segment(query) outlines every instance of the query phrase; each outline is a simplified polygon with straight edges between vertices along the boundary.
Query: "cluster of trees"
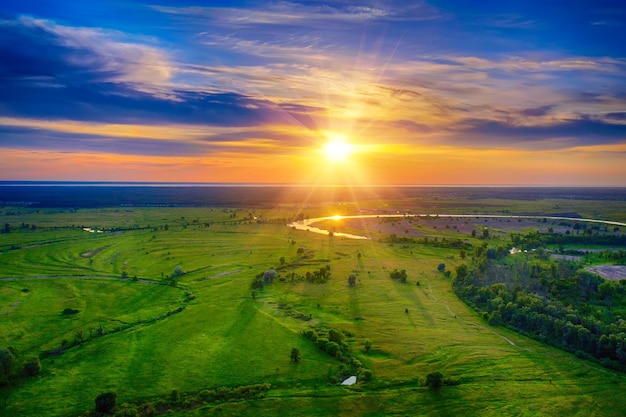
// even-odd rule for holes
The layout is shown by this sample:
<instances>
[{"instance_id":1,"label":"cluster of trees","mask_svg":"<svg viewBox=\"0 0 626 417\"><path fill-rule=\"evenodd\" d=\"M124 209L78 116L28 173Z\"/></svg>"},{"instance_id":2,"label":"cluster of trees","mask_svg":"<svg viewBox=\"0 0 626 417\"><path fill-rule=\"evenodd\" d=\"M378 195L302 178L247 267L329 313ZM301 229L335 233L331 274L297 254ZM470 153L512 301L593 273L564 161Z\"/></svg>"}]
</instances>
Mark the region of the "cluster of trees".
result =
<instances>
[{"instance_id":1,"label":"cluster of trees","mask_svg":"<svg viewBox=\"0 0 626 417\"><path fill-rule=\"evenodd\" d=\"M593 233L573 234L568 233L562 234L548 232L548 233L535 232L533 231L524 235L520 234L515 234L511 236L512 241L515 246L525 249L531 249L539 247L544 247L549 244L564 245L598 245L621 246L626 245L626 235L612 234L600 234L597 232ZM591 232L593 229L583 229Z\"/></svg>"},{"instance_id":2,"label":"cluster of trees","mask_svg":"<svg viewBox=\"0 0 626 417\"><path fill-rule=\"evenodd\" d=\"M271 268L256 275L253 279L251 286L253 290L262 288L266 285L270 284L274 281L278 274L276 270Z\"/></svg>"},{"instance_id":3,"label":"cluster of trees","mask_svg":"<svg viewBox=\"0 0 626 417\"><path fill-rule=\"evenodd\" d=\"M18 350L13 347L8 347L6 348L0 348L0 387L8 385L16 380L20 377L25 377L38 375L41 371L41 363L37 357L26 358L25 360L20 360L20 355Z\"/></svg>"},{"instance_id":4,"label":"cluster of trees","mask_svg":"<svg viewBox=\"0 0 626 417\"><path fill-rule=\"evenodd\" d=\"M271 384L267 383L233 387L221 387L210 389L205 389L196 393L182 393L175 389L168 394L154 400L147 402L117 404L117 394L113 392L108 392L98 395L95 400L95 410L84 413L82 417L93 417L105 415L110 415L123 417L134 416L150 417L176 410L189 410L209 403L224 402L232 400L250 399L259 397L272 388Z\"/></svg>"},{"instance_id":5,"label":"cluster of trees","mask_svg":"<svg viewBox=\"0 0 626 417\"><path fill-rule=\"evenodd\" d=\"M395 234L391 234L386 239L387 243L402 244L420 244L433 247L455 249L469 250L472 248L472 244L460 239L448 239L444 237L440 238L435 237L431 238L426 237L422 238L414 238L402 236L398 236Z\"/></svg>"},{"instance_id":6,"label":"cluster of trees","mask_svg":"<svg viewBox=\"0 0 626 417\"><path fill-rule=\"evenodd\" d=\"M434 391L438 391L440 389L444 386L452 386L457 385L461 382L448 378L444 378L443 374L438 371L434 371L436 372L429 373L426 377L425 385L430 389Z\"/></svg>"},{"instance_id":7,"label":"cluster of trees","mask_svg":"<svg viewBox=\"0 0 626 417\"><path fill-rule=\"evenodd\" d=\"M457 269L453 286L456 294L473 308L481 312L491 324L502 324L544 342L586 358L596 358L606 366L626 370L626 322L618 316L626 302L626 281L609 281L580 269L576 263L543 259L536 254L528 260L524 257L509 259L488 258L485 250L481 258L475 258L472 266L460 265Z\"/></svg>"},{"instance_id":8,"label":"cluster of trees","mask_svg":"<svg viewBox=\"0 0 626 417\"><path fill-rule=\"evenodd\" d=\"M308 271L305 274L305 278L308 282L313 283L326 283L331 277L331 270L330 265L326 265L312 272Z\"/></svg>"},{"instance_id":9,"label":"cluster of trees","mask_svg":"<svg viewBox=\"0 0 626 417\"><path fill-rule=\"evenodd\" d=\"M598 257L601 259L608 260L620 265L626 265L626 250L621 249L616 251L603 251L598 253Z\"/></svg>"},{"instance_id":10,"label":"cluster of trees","mask_svg":"<svg viewBox=\"0 0 626 417\"><path fill-rule=\"evenodd\" d=\"M297 274L293 272L286 277L291 277L291 282L298 282L305 280L311 283L325 283L329 281L331 277L331 269L329 264L313 271L306 271L304 275ZM258 274L254 277L251 286L252 290L260 289L267 285L272 283L278 275L277 271L274 269L270 269ZM279 279L285 282L285 277Z\"/></svg>"},{"instance_id":11,"label":"cluster of trees","mask_svg":"<svg viewBox=\"0 0 626 417\"><path fill-rule=\"evenodd\" d=\"M395 269L389 273L391 279L396 280L397 280L402 283L407 283L407 274L405 269L399 270Z\"/></svg>"},{"instance_id":12,"label":"cluster of trees","mask_svg":"<svg viewBox=\"0 0 626 417\"><path fill-rule=\"evenodd\" d=\"M331 328L329 329L320 328L316 329L309 328L302 332L303 336L315 343L317 348L338 359L342 364L337 374L329 375L333 382L341 382L348 376L352 375L357 376L360 380L367 381L372 378L372 374L370 370L365 368L363 364L357 359L352 356L346 338L346 334L340 331Z\"/></svg>"}]
</instances>

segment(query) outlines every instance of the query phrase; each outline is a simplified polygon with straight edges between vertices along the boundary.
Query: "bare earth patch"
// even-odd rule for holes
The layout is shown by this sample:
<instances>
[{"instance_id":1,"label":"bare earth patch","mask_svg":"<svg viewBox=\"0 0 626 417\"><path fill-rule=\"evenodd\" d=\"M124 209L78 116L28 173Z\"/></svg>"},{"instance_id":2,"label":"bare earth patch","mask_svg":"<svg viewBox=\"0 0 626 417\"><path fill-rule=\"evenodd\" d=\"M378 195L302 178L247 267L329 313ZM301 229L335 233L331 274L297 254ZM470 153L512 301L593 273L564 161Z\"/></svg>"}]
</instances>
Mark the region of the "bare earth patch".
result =
<instances>
[{"instance_id":1,"label":"bare earth patch","mask_svg":"<svg viewBox=\"0 0 626 417\"><path fill-rule=\"evenodd\" d=\"M362 231L361 234L372 237L371 232L418 238L431 235L433 229L444 232L453 232L468 235L474 230L480 231L483 227L489 228L492 232L499 231L519 231L536 229L545 234L550 227L555 233L563 233L572 228L561 225L555 220L544 222L540 219L518 218L492 218L476 216L461 218L443 216L432 216L428 218L401 217L395 218L361 218L333 220L328 220L315 224L320 228L337 232Z\"/></svg>"},{"instance_id":2,"label":"bare earth patch","mask_svg":"<svg viewBox=\"0 0 626 417\"><path fill-rule=\"evenodd\" d=\"M205 279L214 279L230 275L236 274L240 272L242 272L242 270L235 270L233 271L229 271L223 272L207 278Z\"/></svg>"},{"instance_id":3,"label":"bare earth patch","mask_svg":"<svg viewBox=\"0 0 626 417\"><path fill-rule=\"evenodd\" d=\"M602 277L611 280L617 280L626 279L626 266L622 265L600 265L598 266L590 266L585 269L589 271L601 276Z\"/></svg>"},{"instance_id":4,"label":"bare earth patch","mask_svg":"<svg viewBox=\"0 0 626 417\"><path fill-rule=\"evenodd\" d=\"M96 255L102 251L110 247L111 246L104 246L91 251L86 252L81 254L80 256L84 258L88 258L92 257Z\"/></svg>"}]
</instances>

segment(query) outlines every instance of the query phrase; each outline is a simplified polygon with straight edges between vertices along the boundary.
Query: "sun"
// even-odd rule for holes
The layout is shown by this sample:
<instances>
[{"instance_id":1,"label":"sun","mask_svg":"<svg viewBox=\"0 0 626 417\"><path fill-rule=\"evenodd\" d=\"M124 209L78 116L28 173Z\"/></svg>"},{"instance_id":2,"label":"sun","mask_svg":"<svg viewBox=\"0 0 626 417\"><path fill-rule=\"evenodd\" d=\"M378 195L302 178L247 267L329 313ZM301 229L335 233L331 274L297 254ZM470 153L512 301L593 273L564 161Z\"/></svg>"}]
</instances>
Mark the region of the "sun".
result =
<instances>
[{"instance_id":1,"label":"sun","mask_svg":"<svg viewBox=\"0 0 626 417\"><path fill-rule=\"evenodd\" d=\"M338 162L342 162L348 160L353 151L352 145L347 142L342 138L338 137L333 137L324 147L324 152L327 158L331 161Z\"/></svg>"}]
</instances>

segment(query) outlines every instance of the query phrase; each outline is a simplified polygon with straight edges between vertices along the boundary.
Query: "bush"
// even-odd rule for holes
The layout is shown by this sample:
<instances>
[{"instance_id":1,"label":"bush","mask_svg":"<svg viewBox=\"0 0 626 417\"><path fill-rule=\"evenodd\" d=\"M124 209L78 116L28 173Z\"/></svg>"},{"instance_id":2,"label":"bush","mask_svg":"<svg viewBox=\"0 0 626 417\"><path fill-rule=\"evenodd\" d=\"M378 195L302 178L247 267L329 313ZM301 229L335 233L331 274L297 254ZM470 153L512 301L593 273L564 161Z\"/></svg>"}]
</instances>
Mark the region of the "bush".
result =
<instances>
[{"instance_id":1,"label":"bush","mask_svg":"<svg viewBox=\"0 0 626 417\"><path fill-rule=\"evenodd\" d=\"M299 348L293 347L291 351L290 358L291 356L291 361L295 363L299 363L301 359L301 354Z\"/></svg>"},{"instance_id":2,"label":"bush","mask_svg":"<svg viewBox=\"0 0 626 417\"><path fill-rule=\"evenodd\" d=\"M426 386L430 389L436 391L440 389L443 385L443 376L439 371L428 374L426 380Z\"/></svg>"},{"instance_id":3,"label":"bush","mask_svg":"<svg viewBox=\"0 0 626 417\"><path fill-rule=\"evenodd\" d=\"M367 340L366 340L364 344L364 346L366 353L368 353L370 352L372 348L372 344L371 341Z\"/></svg>"},{"instance_id":4,"label":"bush","mask_svg":"<svg viewBox=\"0 0 626 417\"><path fill-rule=\"evenodd\" d=\"M400 270L394 269L394 270L390 272L390 278L395 280L399 280L402 284L407 282L407 275L406 270Z\"/></svg>"},{"instance_id":5,"label":"bush","mask_svg":"<svg viewBox=\"0 0 626 417\"><path fill-rule=\"evenodd\" d=\"M96 412L106 414L110 414L115 407L116 403L116 393L112 392L102 393L102 394L98 395L95 400L96 408Z\"/></svg>"},{"instance_id":6,"label":"bush","mask_svg":"<svg viewBox=\"0 0 626 417\"><path fill-rule=\"evenodd\" d=\"M170 397L171 402L175 404L179 402L180 402L181 399L180 394L178 390L174 389L175 390L172 390Z\"/></svg>"},{"instance_id":7,"label":"bush","mask_svg":"<svg viewBox=\"0 0 626 417\"><path fill-rule=\"evenodd\" d=\"M38 375L41 371L42 367L39 358L35 357L29 359L24 363L23 367L23 371L24 375L29 376L33 376Z\"/></svg>"}]
</instances>

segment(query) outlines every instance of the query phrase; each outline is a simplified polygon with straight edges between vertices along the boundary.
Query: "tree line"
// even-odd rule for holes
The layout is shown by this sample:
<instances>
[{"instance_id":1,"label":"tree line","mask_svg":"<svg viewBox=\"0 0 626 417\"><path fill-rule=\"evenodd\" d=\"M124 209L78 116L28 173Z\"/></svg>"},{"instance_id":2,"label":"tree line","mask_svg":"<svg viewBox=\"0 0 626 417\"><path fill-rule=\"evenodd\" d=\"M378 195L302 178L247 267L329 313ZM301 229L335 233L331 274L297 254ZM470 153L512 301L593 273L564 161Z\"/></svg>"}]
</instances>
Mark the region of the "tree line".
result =
<instances>
[{"instance_id":1,"label":"tree line","mask_svg":"<svg viewBox=\"0 0 626 417\"><path fill-rule=\"evenodd\" d=\"M464 264L457 267L453 287L456 294L492 324L501 324L541 341L589 359L594 358L606 366L626 371L626 321L621 319L621 314L626 313L626 280L609 281L579 268L579 264L572 262L553 260L535 254L524 256L512 256L496 251L493 257L488 257L489 249L473 256L469 266Z\"/></svg>"}]
</instances>

